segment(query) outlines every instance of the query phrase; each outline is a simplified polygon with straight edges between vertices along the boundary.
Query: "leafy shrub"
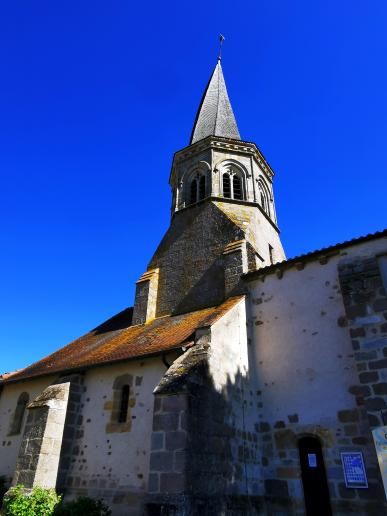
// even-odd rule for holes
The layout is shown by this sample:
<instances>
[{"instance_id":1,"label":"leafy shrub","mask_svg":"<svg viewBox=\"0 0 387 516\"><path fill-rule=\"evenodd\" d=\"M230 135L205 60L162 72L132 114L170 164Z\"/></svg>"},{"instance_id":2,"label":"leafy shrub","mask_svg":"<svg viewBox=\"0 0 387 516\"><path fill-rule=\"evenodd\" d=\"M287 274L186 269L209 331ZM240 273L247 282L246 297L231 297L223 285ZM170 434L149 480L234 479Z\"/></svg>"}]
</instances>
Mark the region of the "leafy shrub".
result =
<instances>
[{"instance_id":1,"label":"leafy shrub","mask_svg":"<svg viewBox=\"0 0 387 516\"><path fill-rule=\"evenodd\" d=\"M96 500L86 497L79 497L78 499L59 505L55 511L55 516L111 516L111 510L100 500Z\"/></svg>"},{"instance_id":2,"label":"leafy shrub","mask_svg":"<svg viewBox=\"0 0 387 516\"><path fill-rule=\"evenodd\" d=\"M4 499L4 516L50 516L54 513L55 507L59 504L61 497L57 495L55 491L51 489L45 489L38 487L33 488L30 494L26 494L23 485L19 484L11 489Z\"/></svg>"}]
</instances>

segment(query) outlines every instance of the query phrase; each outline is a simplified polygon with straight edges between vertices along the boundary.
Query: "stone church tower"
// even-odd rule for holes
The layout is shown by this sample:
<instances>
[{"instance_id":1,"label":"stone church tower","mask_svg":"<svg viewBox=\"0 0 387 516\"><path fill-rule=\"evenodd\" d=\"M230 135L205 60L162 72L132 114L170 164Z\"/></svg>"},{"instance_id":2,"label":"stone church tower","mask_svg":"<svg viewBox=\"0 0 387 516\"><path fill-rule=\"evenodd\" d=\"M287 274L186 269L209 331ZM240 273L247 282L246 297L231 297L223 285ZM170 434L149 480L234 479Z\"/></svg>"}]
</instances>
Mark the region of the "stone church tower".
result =
<instances>
[{"instance_id":1,"label":"stone church tower","mask_svg":"<svg viewBox=\"0 0 387 516\"><path fill-rule=\"evenodd\" d=\"M206 88L197 113L189 146L175 153L170 178L172 193L171 225L151 260L145 273L138 281L134 314L134 323L140 323L155 317L216 305L229 296L239 292L240 274L281 261L286 258L279 238L273 192L273 171L255 144L241 140L227 91L219 59Z\"/></svg>"}]
</instances>

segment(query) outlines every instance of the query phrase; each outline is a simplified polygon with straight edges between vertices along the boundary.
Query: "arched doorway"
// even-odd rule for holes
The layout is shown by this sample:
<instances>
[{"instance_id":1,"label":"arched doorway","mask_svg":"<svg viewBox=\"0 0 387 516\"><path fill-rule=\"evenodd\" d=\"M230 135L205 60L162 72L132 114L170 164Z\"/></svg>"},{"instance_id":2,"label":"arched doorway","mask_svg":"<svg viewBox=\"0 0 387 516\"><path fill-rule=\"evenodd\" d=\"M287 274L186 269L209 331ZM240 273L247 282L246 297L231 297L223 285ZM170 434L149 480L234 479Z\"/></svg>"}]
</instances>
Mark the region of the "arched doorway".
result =
<instances>
[{"instance_id":1,"label":"arched doorway","mask_svg":"<svg viewBox=\"0 0 387 516\"><path fill-rule=\"evenodd\" d=\"M306 513L307 516L331 516L332 514L324 461L320 441L315 437L311 436L307 436L299 439L298 443L299 449L301 470L304 494Z\"/></svg>"}]
</instances>

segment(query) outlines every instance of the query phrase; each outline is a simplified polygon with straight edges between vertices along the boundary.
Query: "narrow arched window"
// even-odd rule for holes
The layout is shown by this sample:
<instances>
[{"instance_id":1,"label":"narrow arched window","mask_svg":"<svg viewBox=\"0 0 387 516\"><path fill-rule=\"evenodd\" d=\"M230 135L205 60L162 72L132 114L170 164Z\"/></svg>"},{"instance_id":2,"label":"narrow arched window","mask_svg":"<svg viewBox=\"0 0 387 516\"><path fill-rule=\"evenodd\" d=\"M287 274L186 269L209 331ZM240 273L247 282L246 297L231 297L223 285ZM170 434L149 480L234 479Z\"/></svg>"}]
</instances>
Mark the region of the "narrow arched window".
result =
<instances>
[{"instance_id":1,"label":"narrow arched window","mask_svg":"<svg viewBox=\"0 0 387 516\"><path fill-rule=\"evenodd\" d=\"M264 211L267 213L267 204L264 192L261 190L260 194L261 200L261 205Z\"/></svg>"},{"instance_id":2,"label":"narrow arched window","mask_svg":"<svg viewBox=\"0 0 387 516\"><path fill-rule=\"evenodd\" d=\"M203 174L200 178L199 183L199 201L205 198L206 188L206 179L204 175Z\"/></svg>"},{"instance_id":3,"label":"narrow arched window","mask_svg":"<svg viewBox=\"0 0 387 516\"><path fill-rule=\"evenodd\" d=\"M197 180L195 179L193 179L191 183L190 192L190 204L196 203L197 201Z\"/></svg>"},{"instance_id":4,"label":"narrow arched window","mask_svg":"<svg viewBox=\"0 0 387 516\"><path fill-rule=\"evenodd\" d=\"M19 396L13 417L10 430L10 435L15 435L20 433L22 428L23 421L26 408L29 401L29 397L28 393L24 392Z\"/></svg>"},{"instance_id":5,"label":"narrow arched window","mask_svg":"<svg viewBox=\"0 0 387 516\"><path fill-rule=\"evenodd\" d=\"M243 199L242 182L240 177L236 175L233 178L233 187L234 199L241 200Z\"/></svg>"},{"instance_id":6,"label":"narrow arched window","mask_svg":"<svg viewBox=\"0 0 387 516\"><path fill-rule=\"evenodd\" d=\"M227 173L223 175L223 197L227 198L231 198L231 185L229 173L228 175Z\"/></svg>"},{"instance_id":7,"label":"narrow arched window","mask_svg":"<svg viewBox=\"0 0 387 516\"><path fill-rule=\"evenodd\" d=\"M271 215L270 208L270 193L268 188L264 181L260 180L259 179L258 185L259 183L260 200L262 209L270 216Z\"/></svg>"},{"instance_id":8,"label":"narrow arched window","mask_svg":"<svg viewBox=\"0 0 387 516\"><path fill-rule=\"evenodd\" d=\"M121 423L125 423L127 420L128 411L129 403L129 395L130 389L128 385L124 385L121 390L120 407L119 406L118 422Z\"/></svg>"}]
</instances>

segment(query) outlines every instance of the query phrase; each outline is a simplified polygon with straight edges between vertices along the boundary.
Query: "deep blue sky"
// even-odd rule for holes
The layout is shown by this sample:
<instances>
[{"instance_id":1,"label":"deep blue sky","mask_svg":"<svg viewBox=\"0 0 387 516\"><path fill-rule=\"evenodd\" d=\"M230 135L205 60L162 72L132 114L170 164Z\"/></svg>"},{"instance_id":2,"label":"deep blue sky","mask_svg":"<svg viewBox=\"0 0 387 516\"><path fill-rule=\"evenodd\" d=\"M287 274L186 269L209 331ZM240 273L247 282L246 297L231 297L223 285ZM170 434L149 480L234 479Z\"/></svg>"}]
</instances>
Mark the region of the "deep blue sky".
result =
<instances>
[{"instance_id":1,"label":"deep blue sky","mask_svg":"<svg viewBox=\"0 0 387 516\"><path fill-rule=\"evenodd\" d=\"M83 0L61 2L39 1L3 2L0 11L0 259L1 283L0 316L0 372L22 367L72 340L133 302L134 287L169 223L170 195L168 179L173 152L187 145L201 95L216 62L219 31L226 35L223 56L223 70L242 138L256 142L276 172L274 184L278 217L285 249L289 257L381 229L386 226L387 120L387 3L383 0L367 2L356 0L282 1L152 1L144 2Z\"/></svg>"}]
</instances>

